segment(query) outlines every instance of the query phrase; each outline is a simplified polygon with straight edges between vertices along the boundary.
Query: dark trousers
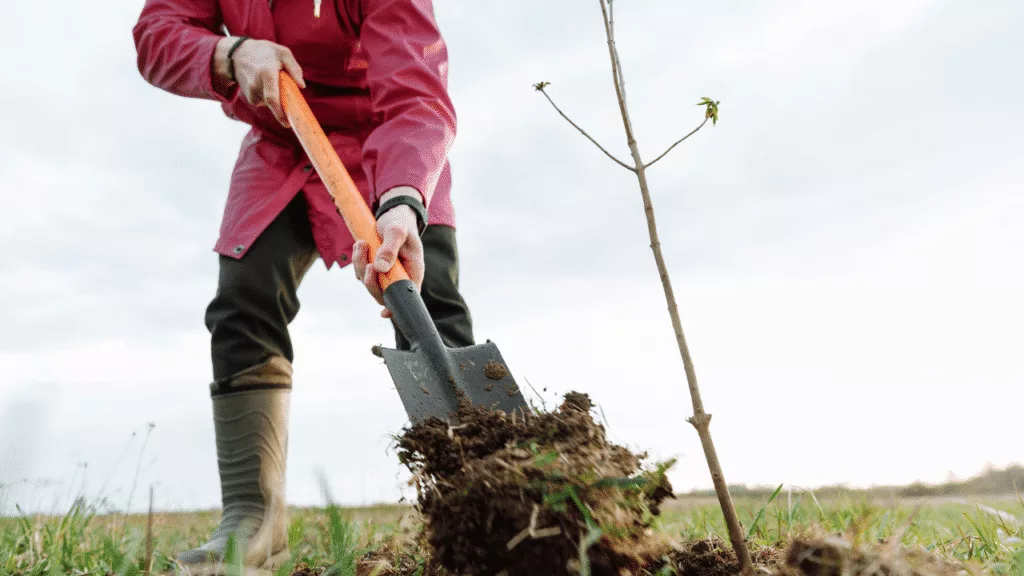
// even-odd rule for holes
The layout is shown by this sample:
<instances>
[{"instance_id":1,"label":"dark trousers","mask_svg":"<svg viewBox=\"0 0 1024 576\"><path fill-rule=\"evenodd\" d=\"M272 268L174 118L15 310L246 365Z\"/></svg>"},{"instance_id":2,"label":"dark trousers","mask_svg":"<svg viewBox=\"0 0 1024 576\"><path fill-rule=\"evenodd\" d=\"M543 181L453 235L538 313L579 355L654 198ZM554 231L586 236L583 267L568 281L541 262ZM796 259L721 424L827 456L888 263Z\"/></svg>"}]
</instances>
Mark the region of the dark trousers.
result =
<instances>
[{"instance_id":1,"label":"dark trousers","mask_svg":"<svg viewBox=\"0 0 1024 576\"><path fill-rule=\"evenodd\" d=\"M302 279L318 257L307 213L307 203L300 192L288 206L265 230L241 259L219 256L219 279L216 294L206 311L205 322L210 332L214 382L224 382L239 372L258 365L276 356L293 362L293 351L288 326L297 315L300 306L297 291ZM421 295L444 341L450 348L474 345L471 315L458 287L458 259L455 230L447 226L427 226L422 237L425 254L425 275ZM406 350L410 345L396 328L396 348ZM377 306L367 294L366 302L359 303L368 307ZM351 353L370 353L368 348Z\"/></svg>"}]
</instances>

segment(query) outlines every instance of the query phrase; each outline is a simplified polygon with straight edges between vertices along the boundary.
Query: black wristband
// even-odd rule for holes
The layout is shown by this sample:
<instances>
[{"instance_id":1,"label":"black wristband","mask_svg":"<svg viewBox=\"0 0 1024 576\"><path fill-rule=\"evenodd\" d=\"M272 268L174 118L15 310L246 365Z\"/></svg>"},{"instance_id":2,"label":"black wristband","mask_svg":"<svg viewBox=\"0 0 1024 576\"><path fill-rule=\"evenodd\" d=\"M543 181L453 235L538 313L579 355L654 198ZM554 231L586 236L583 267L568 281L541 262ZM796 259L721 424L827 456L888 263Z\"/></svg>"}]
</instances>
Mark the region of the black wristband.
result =
<instances>
[{"instance_id":1,"label":"black wristband","mask_svg":"<svg viewBox=\"0 0 1024 576\"><path fill-rule=\"evenodd\" d=\"M417 198L405 195L399 195L381 204L377 209L374 217L378 219L387 211L399 205L406 205L412 208L416 216L417 222L418 234L422 235L427 224L428 216L426 209L422 202Z\"/></svg>"},{"instance_id":2,"label":"black wristband","mask_svg":"<svg viewBox=\"0 0 1024 576\"><path fill-rule=\"evenodd\" d=\"M241 36L234 43L229 50L227 56L229 75L232 82L236 82L237 80L235 74L233 59L233 54L245 40L250 38L247 36Z\"/></svg>"}]
</instances>

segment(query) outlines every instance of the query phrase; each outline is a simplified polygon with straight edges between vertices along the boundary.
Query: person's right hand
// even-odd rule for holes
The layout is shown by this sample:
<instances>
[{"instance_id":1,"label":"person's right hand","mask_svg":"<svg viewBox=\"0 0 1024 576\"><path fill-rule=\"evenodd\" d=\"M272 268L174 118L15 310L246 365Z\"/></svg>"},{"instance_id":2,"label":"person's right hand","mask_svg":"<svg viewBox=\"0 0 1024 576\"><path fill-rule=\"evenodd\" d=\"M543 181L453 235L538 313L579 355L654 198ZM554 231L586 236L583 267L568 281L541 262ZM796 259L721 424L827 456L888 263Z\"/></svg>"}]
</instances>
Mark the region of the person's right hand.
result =
<instances>
[{"instance_id":1,"label":"person's right hand","mask_svg":"<svg viewBox=\"0 0 1024 576\"><path fill-rule=\"evenodd\" d=\"M258 107L267 106L278 121L285 127L290 127L283 109L279 92L279 73L282 68L290 74L300 88L305 88L301 67L287 47L265 40L247 39L233 52L235 78L241 93L250 104ZM228 72L227 52L236 40L235 38L225 38L218 44L218 73L226 77Z\"/></svg>"}]
</instances>

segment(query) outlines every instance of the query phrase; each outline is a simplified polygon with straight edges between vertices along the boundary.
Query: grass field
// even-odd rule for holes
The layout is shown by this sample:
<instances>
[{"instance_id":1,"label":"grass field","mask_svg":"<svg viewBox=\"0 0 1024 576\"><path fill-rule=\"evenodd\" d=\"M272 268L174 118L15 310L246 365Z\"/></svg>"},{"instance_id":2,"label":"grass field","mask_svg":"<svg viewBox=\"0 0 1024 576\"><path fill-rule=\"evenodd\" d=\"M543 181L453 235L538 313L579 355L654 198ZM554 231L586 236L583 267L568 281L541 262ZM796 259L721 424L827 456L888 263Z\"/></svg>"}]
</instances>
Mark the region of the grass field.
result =
<instances>
[{"instance_id":1,"label":"grass field","mask_svg":"<svg viewBox=\"0 0 1024 576\"><path fill-rule=\"evenodd\" d=\"M853 496L818 500L812 493L778 491L773 499L741 499L736 502L754 551L780 547L790 538L817 528L832 534L842 534L855 543L887 543L898 533L904 546L924 549L964 564L966 573L1024 574L1024 504L1018 496L968 498L960 502L950 498L906 499L897 502ZM179 551L201 542L216 525L217 513L155 513L152 518L152 538L147 538L147 516L94 515L88 504L79 501L63 517L22 517L0 519L0 575L138 575L165 572L173 567L170 559ZM410 508L395 506L350 509L292 509L289 539L295 565L304 564L297 572L291 567L282 568L281 573L357 575L372 573L359 567L358 560L369 552L415 530L415 517ZM658 528L682 540L727 537L718 503L708 498L682 496L665 507ZM426 558L415 550L403 559L403 574L413 575Z\"/></svg>"}]
</instances>

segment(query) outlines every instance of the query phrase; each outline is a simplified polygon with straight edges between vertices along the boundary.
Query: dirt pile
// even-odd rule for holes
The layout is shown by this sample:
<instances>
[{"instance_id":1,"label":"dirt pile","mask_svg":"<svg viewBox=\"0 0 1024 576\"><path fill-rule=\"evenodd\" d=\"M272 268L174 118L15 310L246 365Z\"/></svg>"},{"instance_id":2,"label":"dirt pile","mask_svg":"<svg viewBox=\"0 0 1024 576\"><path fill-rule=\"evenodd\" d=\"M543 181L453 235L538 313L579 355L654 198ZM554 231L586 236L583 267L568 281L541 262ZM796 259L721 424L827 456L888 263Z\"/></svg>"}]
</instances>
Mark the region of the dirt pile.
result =
<instances>
[{"instance_id":1,"label":"dirt pile","mask_svg":"<svg viewBox=\"0 0 1024 576\"><path fill-rule=\"evenodd\" d=\"M638 571L632 569L617 576L738 576L739 568L735 555L724 542L716 539L708 539L682 543L673 543L670 550L659 559ZM392 537L360 561L357 571L358 576L454 576L433 559L426 542L409 533L404 533ZM776 548L765 548L754 554L758 565L766 568L777 564L784 551ZM767 572L763 570L759 573L783 576L777 571ZM291 576L308 576L304 573L296 573Z\"/></svg>"},{"instance_id":2,"label":"dirt pile","mask_svg":"<svg viewBox=\"0 0 1024 576\"><path fill-rule=\"evenodd\" d=\"M646 464L647 456L609 442L602 427L591 418L591 401L585 394L569 393L556 411L509 415L463 405L457 413L456 426L435 419L410 427L397 441L398 457L412 471L422 528L398 533L360 562L358 574L378 576L671 576L726 576L739 574L739 565L729 545L716 539L679 542L652 528L662 502L673 494L665 473L673 462ZM827 534L811 533L790 541L752 550L757 575L775 576L953 576L958 568L936 556L885 544L859 544Z\"/></svg>"},{"instance_id":3,"label":"dirt pile","mask_svg":"<svg viewBox=\"0 0 1024 576\"><path fill-rule=\"evenodd\" d=\"M661 502L673 494L665 473L671 462L645 467L646 454L636 454L607 440L604 429L591 418L591 401L585 394L569 393L557 411L510 415L463 405L457 413L456 426L434 419L412 426L398 440L398 457L413 472L418 494L418 506L425 520L424 535L433 559L453 574L478 575L504 573L508 576L571 575L588 569L593 576L646 573L646 567L661 562L671 547L667 539L649 528Z\"/></svg>"},{"instance_id":4,"label":"dirt pile","mask_svg":"<svg viewBox=\"0 0 1024 576\"><path fill-rule=\"evenodd\" d=\"M732 550L718 540L700 540L685 544L676 545L674 550L669 553L666 561L657 567L657 574L669 574L683 576L734 576L740 572L738 560Z\"/></svg>"},{"instance_id":5,"label":"dirt pile","mask_svg":"<svg viewBox=\"0 0 1024 576\"><path fill-rule=\"evenodd\" d=\"M880 544L868 545L857 545L846 539L816 536L796 538L791 541L787 549L784 561L775 572L779 576L952 576L960 573L960 567L924 550L909 549Z\"/></svg>"}]
</instances>

